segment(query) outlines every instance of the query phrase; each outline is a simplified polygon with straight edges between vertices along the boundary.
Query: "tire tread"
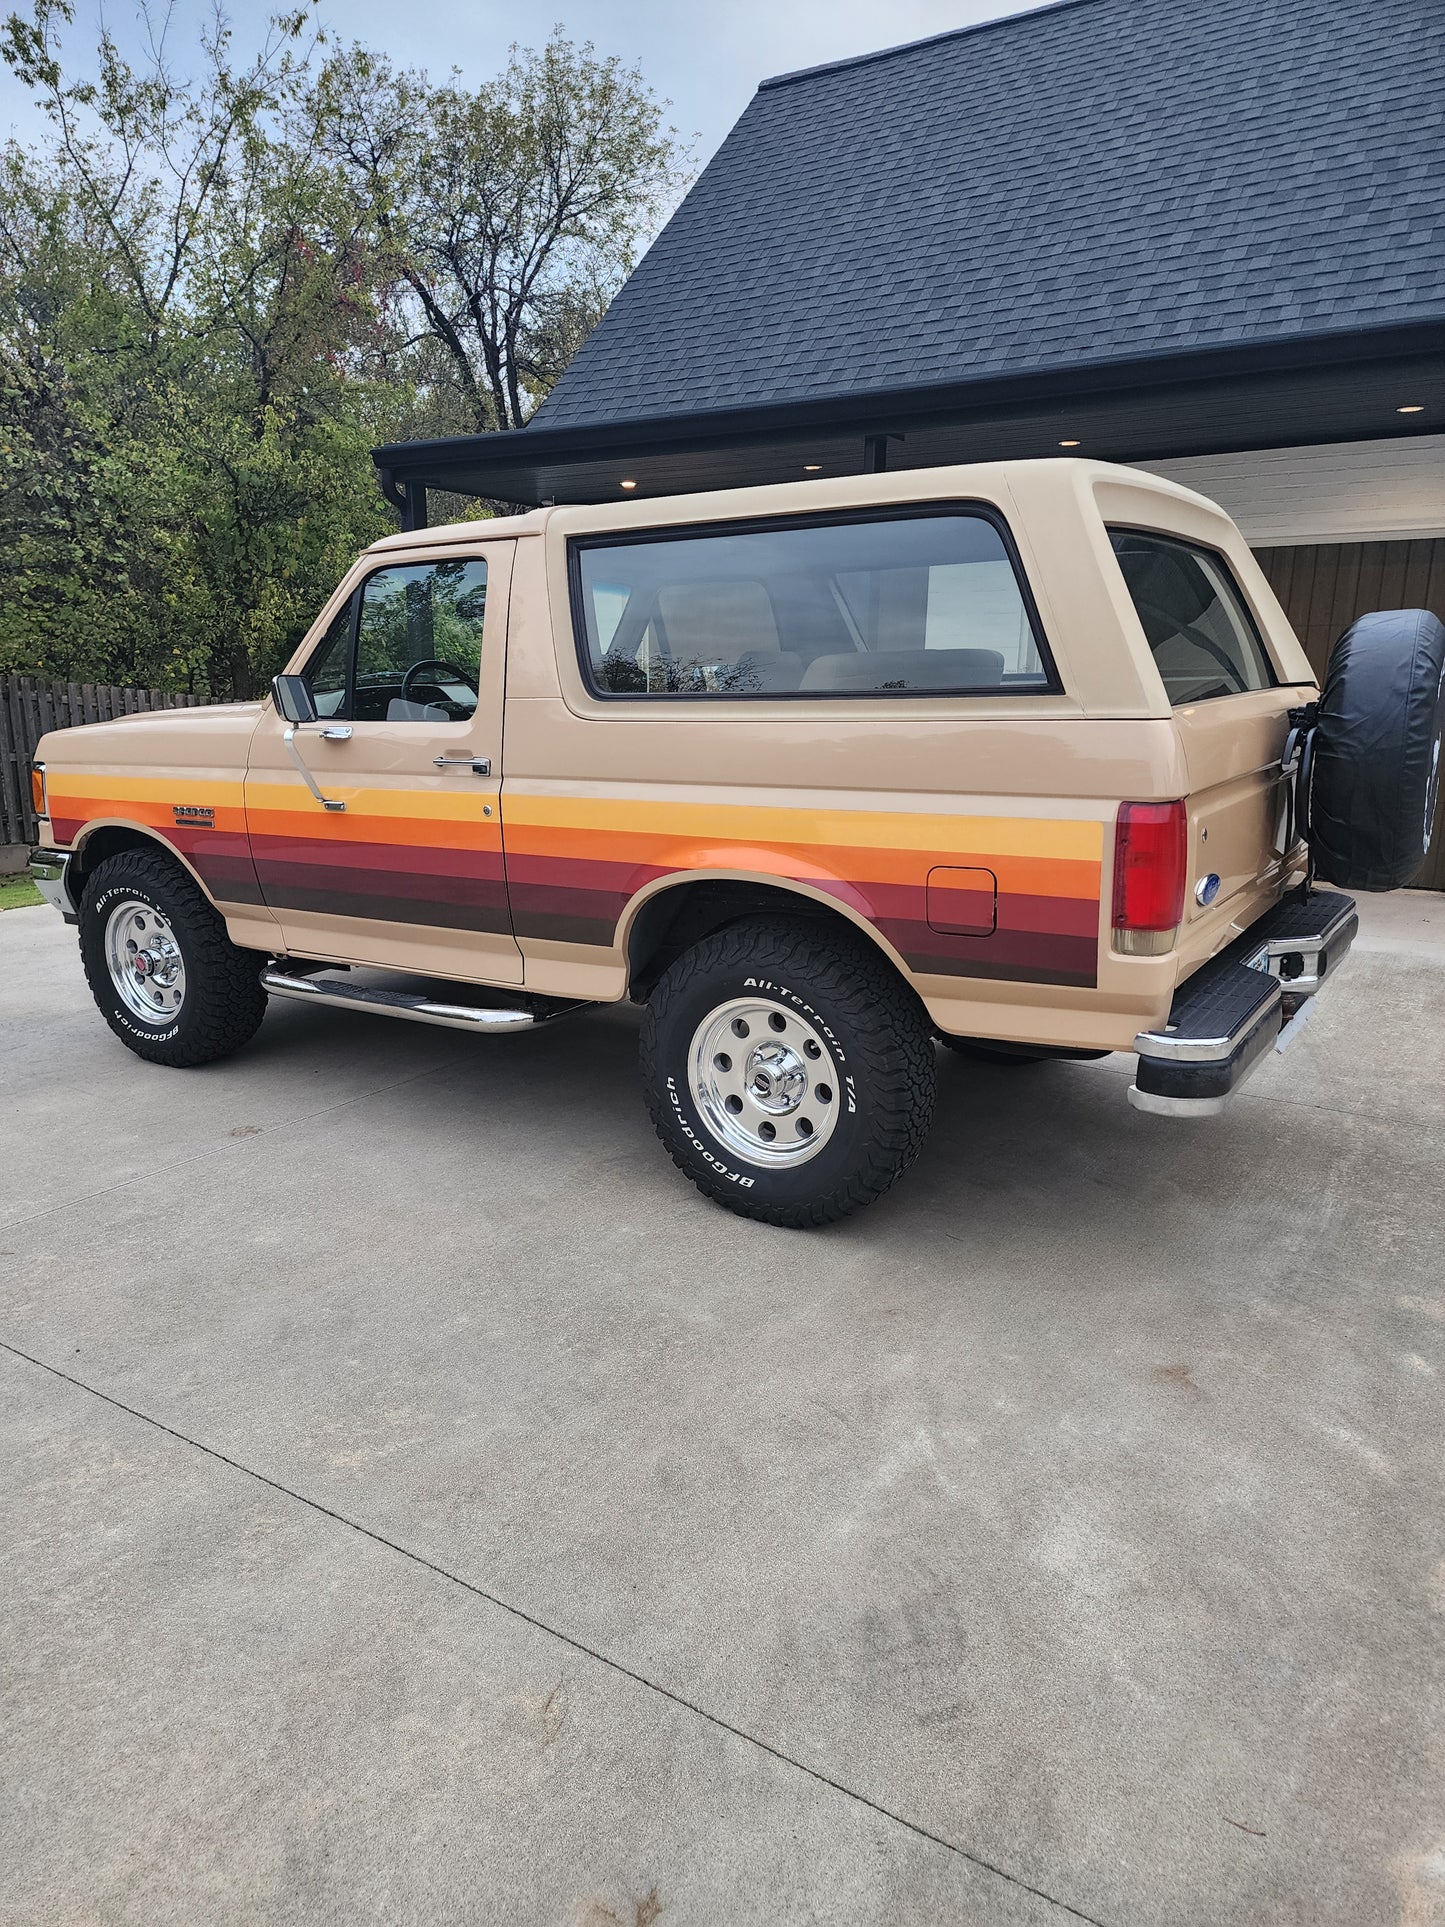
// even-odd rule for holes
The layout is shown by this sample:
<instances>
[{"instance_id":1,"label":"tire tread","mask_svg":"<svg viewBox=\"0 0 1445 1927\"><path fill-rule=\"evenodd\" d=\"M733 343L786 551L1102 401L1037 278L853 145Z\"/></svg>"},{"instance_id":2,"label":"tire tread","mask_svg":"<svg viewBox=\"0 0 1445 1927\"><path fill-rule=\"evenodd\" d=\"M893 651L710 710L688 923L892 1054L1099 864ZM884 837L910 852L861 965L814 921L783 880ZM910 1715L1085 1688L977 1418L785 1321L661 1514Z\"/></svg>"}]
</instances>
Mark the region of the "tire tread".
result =
<instances>
[{"instance_id":1,"label":"tire tread","mask_svg":"<svg viewBox=\"0 0 1445 1927\"><path fill-rule=\"evenodd\" d=\"M931 1125L937 1080L932 1028L918 998L877 953L822 926L776 917L754 917L704 939L670 966L652 993L641 1033L641 1061L649 1115L672 1160L703 1192L740 1215L789 1228L816 1228L845 1217L880 1198L917 1158ZM814 995L825 991L831 1011L851 1021L857 1055L869 1074L877 1125L863 1161L841 1184L813 1199L789 1204L764 1202L709 1178L675 1141L663 1097L668 1069L660 1062L660 1027L670 1005L685 998L699 978L724 969L798 973Z\"/></svg>"},{"instance_id":2,"label":"tire tread","mask_svg":"<svg viewBox=\"0 0 1445 1927\"><path fill-rule=\"evenodd\" d=\"M231 943L219 913L183 868L159 851L127 850L99 864L87 880L82 895L80 948L87 981L99 1009L119 1039L145 1060L176 1068L194 1068L230 1055L251 1039L265 1015L267 999L259 977L261 958ZM172 925L183 922L188 1005L194 997L182 1035L166 1042L152 1041L117 1025L112 1016L117 996L103 955L103 931L95 927L94 901L101 890L128 883L141 886L160 898Z\"/></svg>"}]
</instances>

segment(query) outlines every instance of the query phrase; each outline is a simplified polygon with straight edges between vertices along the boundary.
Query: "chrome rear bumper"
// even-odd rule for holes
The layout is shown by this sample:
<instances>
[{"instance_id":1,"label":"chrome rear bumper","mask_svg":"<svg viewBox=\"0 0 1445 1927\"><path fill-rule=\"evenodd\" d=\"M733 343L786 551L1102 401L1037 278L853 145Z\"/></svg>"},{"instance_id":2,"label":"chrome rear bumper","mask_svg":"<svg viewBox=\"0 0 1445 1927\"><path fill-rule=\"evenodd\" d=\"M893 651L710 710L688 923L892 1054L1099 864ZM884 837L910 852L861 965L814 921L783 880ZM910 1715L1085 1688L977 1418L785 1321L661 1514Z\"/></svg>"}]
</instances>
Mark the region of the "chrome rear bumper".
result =
<instances>
[{"instance_id":1,"label":"chrome rear bumper","mask_svg":"<svg viewBox=\"0 0 1445 1927\"><path fill-rule=\"evenodd\" d=\"M70 892L68 876L71 853L39 847L29 857L29 873L41 895L59 911L67 923L74 924L78 922L78 908Z\"/></svg>"},{"instance_id":2,"label":"chrome rear bumper","mask_svg":"<svg viewBox=\"0 0 1445 1927\"><path fill-rule=\"evenodd\" d=\"M1317 992L1349 950L1359 927L1354 899L1337 892L1313 889L1307 897L1294 891L1177 989L1166 1027L1137 1035L1138 1070L1127 1099L1134 1108L1157 1115L1196 1116L1217 1114L1264 1055L1276 1044L1285 1023Z\"/></svg>"}]
</instances>

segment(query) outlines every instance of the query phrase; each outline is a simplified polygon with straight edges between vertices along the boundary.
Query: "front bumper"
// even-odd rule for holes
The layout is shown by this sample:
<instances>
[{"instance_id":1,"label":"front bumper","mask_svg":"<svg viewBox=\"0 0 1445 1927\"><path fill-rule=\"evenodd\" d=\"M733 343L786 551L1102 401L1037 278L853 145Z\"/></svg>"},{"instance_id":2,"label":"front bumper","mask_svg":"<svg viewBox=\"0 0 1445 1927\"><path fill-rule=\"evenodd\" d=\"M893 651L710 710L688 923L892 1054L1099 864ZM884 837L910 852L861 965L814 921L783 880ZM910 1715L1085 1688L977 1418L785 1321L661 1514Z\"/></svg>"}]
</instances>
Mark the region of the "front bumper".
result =
<instances>
[{"instance_id":1,"label":"front bumper","mask_svg":"<svg viewBox=\"0 0 1445 1927\"><path fill-rule=\"evenodd\" d=\"M1217 1114L1264 1055L1275 1045L1284 1024L1315 994L1347 953L1359 928L1354 899L1336 891L1293 892L1178 988L1165 1027L1137 1035L1138 1070L1127 1097L1134 1108L1157 1115L1196 1116Z\"/></svg>"},{"instance_id":2,"label":"front bumper","mask_svg":"<svg viewBox=\"0 0 1445 1927\"><path fill-rule=\"evenodd\" d=\"M29 861L29 873L43 897L59 910L67 923L74 924L78 923L78 911L69 887L70 853L40 847L32 852Z\"/></svg>"}]
</instances>

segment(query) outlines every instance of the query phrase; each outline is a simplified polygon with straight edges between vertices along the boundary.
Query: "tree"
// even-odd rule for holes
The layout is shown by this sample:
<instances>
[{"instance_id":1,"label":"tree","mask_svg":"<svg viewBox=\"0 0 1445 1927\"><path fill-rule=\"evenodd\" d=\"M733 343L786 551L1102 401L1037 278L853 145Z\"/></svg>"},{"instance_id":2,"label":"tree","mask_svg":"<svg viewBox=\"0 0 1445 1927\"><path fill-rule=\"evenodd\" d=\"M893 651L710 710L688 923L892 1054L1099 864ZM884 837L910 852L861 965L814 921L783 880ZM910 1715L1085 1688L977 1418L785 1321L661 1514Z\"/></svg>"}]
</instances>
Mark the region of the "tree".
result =
<instances>
[{"instance_id":1,"label":"tree","mask_svg":"<svg viewBox=\"0 0 1445 1927\"><path fill-rule=\"evenodd\" d=\"M366 459L371 441L394 428L396 391L377 380L379 317L363 221L344 175L321 153L304 113L310 58L302 13L275 20L259 53L238 65L223 19L203 35L201 75L185 81L172 69L162 25L143 11L145 60L135 67L106 33L96 82L67 79L58 37L71 18L67 0L37 0L32 15L7 21L0 52L41 98L54 138L41 153L11 149L0 172L0 364L12 425L0 444L0 662L50 673L191 684L215 694L250 695L295 642L356 547L388 526Z\"/></svg>"},{"instance_id":2,"label":"tree","mask_svg":"<svg viewBox=\"0 0 1445 1927\"><path fill-rule=\"evenodd\" d=\"M622 275L673 177L675 146L639 77L556 36L541 54L514 53L506 74L473 90L395 72L359 47L327 58L306 9L275 17L255 51L242 59L219 12L193 51L196 72L182 76L167 41L170 16L142 0L139 53L103 33L96 80L75 79L64 52L71 0L34 0L0 30L0 54L34 91L51 124L48 142L0 154L0 666L76 678L188 686L214 696L251 696L291 651L356 551L391 526L369 459L370 446L409 435L518 425L570 356Z\"/></svg>"},{"instance_id":3,"label":"tree","mask_svg":"<svg viewBox=\"0 0 1445 1927\"><path fill-rule=\"evenodd\" d=\"M684 156L656 98L636 71L574 44L558 29L540 53L513 49L504 74L470 92L452 80L437 88L356 46L331 58L318 78L313 113L323 141L364 198L405 308L441 348L471 429L518 428L557 378L635 262L638 247L680 185Z\"/></svg>"}]
</instances>

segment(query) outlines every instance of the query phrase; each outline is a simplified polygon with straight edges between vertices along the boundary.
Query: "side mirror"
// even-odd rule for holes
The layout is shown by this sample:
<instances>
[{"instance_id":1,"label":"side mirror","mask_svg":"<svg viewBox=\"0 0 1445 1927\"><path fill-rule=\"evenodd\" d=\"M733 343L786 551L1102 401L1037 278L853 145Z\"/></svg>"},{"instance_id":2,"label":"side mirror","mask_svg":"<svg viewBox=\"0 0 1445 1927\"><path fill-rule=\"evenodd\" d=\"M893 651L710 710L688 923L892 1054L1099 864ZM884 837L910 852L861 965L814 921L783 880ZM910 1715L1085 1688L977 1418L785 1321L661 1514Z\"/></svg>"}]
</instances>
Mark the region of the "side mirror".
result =
<instances>
[{"instance_id":1,"label":"side mirror","mask_svg":"<svg viewBox=\"0 0 1445 1927\"><path fill-rule=\"evenodd\" d=\"M317 721L319 713L309 686L304 676L279 674L272 678L272 693L279 713L289 724L296 725Z\"/></svg>"}]
</instances>

